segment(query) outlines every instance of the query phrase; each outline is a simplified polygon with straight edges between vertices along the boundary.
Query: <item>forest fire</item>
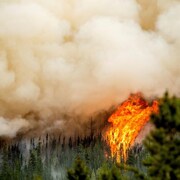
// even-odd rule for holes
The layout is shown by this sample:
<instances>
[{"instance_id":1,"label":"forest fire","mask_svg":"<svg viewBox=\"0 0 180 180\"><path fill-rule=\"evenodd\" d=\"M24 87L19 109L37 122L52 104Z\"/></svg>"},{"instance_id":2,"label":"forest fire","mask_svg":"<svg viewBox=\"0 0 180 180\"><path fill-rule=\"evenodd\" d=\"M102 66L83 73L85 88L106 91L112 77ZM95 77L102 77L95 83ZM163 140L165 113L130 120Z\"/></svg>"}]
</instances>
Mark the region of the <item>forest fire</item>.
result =
<instances>
[{"instance_id":1,"label":"forest fire","mask_svg":"<svg viewBox=\"0 0 180 180\"><path fill-rule=\"evenodd\" d=\"M127 158L127 152L128 148L132 146L134 143L136 138L143 127L149 120L152 113L157 113L158 111L158 101L153 101L151 105L146 101L143 98L141 93L136 93L138 94L133 94L124 102L118 107L116 111L112 114L108 120L108 122L112 124L111 125L106 131L104 135L104 136L107 140L111 150L111 155L112 157L116 157L117 162L120 162L121 158L123 158L125 162Z\"/></svg>"}]
</instances>

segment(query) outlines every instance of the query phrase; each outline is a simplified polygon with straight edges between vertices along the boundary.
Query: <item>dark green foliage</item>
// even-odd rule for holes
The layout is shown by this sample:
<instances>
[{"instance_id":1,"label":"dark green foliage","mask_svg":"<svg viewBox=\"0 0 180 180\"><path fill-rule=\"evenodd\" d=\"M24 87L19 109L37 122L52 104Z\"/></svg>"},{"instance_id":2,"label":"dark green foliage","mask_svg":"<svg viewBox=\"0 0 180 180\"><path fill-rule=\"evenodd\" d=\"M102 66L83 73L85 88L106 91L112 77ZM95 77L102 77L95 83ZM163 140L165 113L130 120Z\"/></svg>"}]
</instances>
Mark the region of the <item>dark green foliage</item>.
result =
<instances>
[{"instance_id":1,"label":"dark green foliage","mask_svg":"<svg viewBox=\"0 0 180 180\"><path fill-rule=\"evenodd\" d=\"M154 124L156 129L152 132L146 140L145 145L150 154L149 158L145 161L145 165L149 166L148 167L148 175L150 178L159 180L164 179L170 179L174 180L176 179L180 179L180 101L177 97L170 98L167 92L163 98L162 98L159 109L159 113L155 115L152 116L152 121Z\"/></svg>"},{"instance_id":2,"label":"dark green foliage","mask_svg":"<svg viewBox=\"0 0 180 180\"><path fill-rule=\"evenodd\" d=\"M145 174L135 167L124 164L117 164L117 168L118 166L120 170L121 169L123 173L123 179L127 179L140 180L146 180L148 179Z\"/></svg>"},{"instance_id":3,"label":"dark green foliage","mask_svg":"<svg viewBox=\"0 0 180 180\"><path fill-rule=\"evenodd\" d=\"M2 161L1 170L0 179L4 180L8 180L9 177L10 179L11 175L11 169L8 165L8 155L6 150L4 150L3 157L2 156Z\"/></svg>"},{"instance_id":4,"label":"dark green foliage","mask_svg":"<svg viewBox=\"0 0 180 180\"><path fill-rule=\"evenodd\" d=\"M2 150L1 168L0 173L0 179L5 180L21 180L23 175L21 171L22 163L22 156L18 148L19 147L15 145L11 147L7 147L5 146Z\"/></svg>"},{"instance_id":5,"label":"dark green foliage","mask_svg":"<svg viewBox=\"0 0 180 180\"><path fill-rule=\"evenodd\" d=\"M100 180L123 180L121 179L125 180L125 177L122 177L121 172L120 174L120 169L118 169L114 164L112 167L108 167L108 166L109 165L105 164L98 170L97 174L98 172L97 179Z\"/></svg>"},{"instance_id":6,"label":"dark green foliage","mask_svg":"<svg viewBox=\"0 0 180 180\"><path fill-rule=\"evenodd\" d=\"M88 168L83 161L79 158L78 157L75 161L74 166L73 168L68 170L67 175L68 179L71 180L90 180L90 172Z\"/></svg>"}]
</instances>

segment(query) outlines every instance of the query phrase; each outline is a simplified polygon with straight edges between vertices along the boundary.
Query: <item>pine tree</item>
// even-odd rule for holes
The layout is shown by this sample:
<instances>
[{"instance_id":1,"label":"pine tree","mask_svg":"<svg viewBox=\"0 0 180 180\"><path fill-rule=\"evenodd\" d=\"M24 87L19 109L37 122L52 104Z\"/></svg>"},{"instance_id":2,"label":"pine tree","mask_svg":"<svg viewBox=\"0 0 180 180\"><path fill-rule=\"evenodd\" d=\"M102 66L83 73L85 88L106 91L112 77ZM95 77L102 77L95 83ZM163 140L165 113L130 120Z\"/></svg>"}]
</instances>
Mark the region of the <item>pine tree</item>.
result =
<instances>
[{"instance_id":1,"label":"pine tree","mask_svg":"<svg viewBox=\"0 0 180 180\"><path fill-rule=\"evenodd\" d=\"M149 166L148 167L148 174L149 178L157 180L165 179L170 180L180 179L180 99L176 98L177 97L170 98L167 92L160 102L159 111L159 113L152 116L152 121L155 126L155 130L151 132L151 133L145 141L145 145L147 149L150 153L150 157L145 161L145 165Z\"/></svg>"}]
</instances>

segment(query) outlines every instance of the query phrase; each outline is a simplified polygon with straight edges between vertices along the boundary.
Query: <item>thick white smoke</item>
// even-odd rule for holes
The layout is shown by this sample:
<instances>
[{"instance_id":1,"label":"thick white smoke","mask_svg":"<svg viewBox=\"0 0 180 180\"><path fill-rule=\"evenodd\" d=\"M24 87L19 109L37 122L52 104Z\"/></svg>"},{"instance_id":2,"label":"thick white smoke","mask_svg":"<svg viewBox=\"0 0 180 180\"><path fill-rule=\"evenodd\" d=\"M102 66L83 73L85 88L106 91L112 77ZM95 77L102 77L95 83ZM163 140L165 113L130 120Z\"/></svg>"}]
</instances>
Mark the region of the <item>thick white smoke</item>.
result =
<instances>
[{"instance_id":1,"label":"thick white smoke","mask_svg":"<svg viewBox=\"0 0 180 180\"><path fill-rule=\"evenodd\" d=\"M34 128L42 129L54 127L64 128L83 123L76 120L71 117L66 120L64 114L68 114L72 116L88 116L100 110L105 109L126 99L129 93L140 91L144 93L146 97L159 96L167 89L173 94L180 96L180 68L179 64L180 50L180 2L177 0L125 0L28 0L5 0L0 2L0 136L15 136L17 132Z\"/></svg>"}]
</instances>

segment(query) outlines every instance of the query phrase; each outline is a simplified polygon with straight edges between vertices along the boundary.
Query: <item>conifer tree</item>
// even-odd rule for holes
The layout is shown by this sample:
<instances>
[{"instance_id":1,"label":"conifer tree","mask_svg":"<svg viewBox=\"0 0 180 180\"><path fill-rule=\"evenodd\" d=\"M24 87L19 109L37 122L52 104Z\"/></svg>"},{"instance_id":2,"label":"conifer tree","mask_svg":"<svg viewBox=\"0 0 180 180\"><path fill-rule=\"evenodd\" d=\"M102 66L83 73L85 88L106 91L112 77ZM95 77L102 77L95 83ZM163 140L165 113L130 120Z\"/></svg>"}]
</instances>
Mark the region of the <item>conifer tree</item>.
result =
<instances>
[{"instance_id":1,"label":"conifer tree","mask_svg":"<svg viewBox=\"0 0 180 180\"><path fill-rule=\"evenodd\" d=\"M164 179L171 180L180 179L180 99L176 98L177 97L170 98L167 92L162 99L160 103L159 109L159 113L152 116L152 121L155 126L155 130L151 132L151 133L145 141L145 145L150 154L149 158L145 161L145 165L149 166L148 167L148 173L149 179L159 180Z\"/></svg>"}]
</instances>

